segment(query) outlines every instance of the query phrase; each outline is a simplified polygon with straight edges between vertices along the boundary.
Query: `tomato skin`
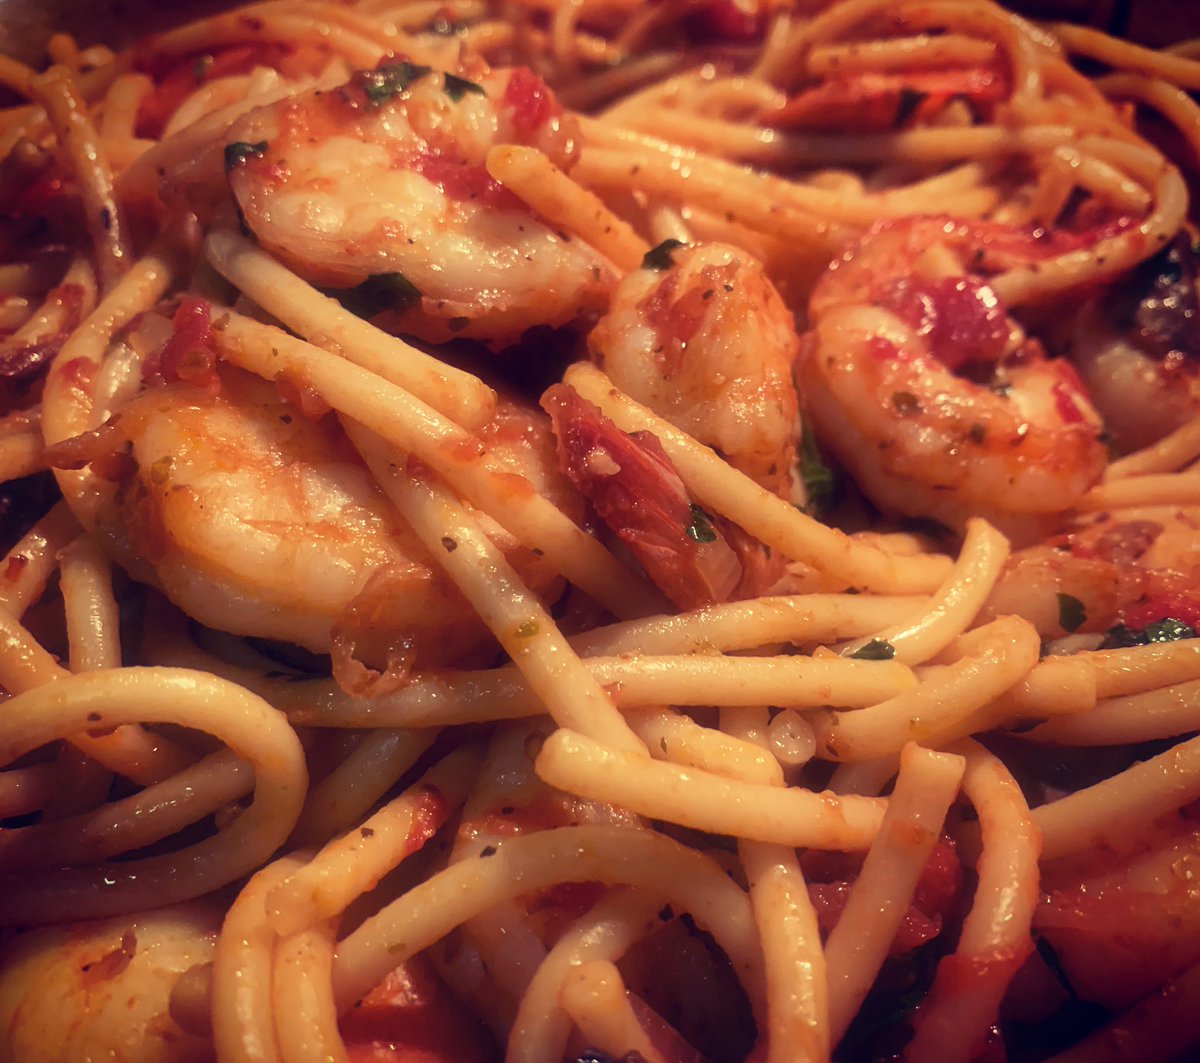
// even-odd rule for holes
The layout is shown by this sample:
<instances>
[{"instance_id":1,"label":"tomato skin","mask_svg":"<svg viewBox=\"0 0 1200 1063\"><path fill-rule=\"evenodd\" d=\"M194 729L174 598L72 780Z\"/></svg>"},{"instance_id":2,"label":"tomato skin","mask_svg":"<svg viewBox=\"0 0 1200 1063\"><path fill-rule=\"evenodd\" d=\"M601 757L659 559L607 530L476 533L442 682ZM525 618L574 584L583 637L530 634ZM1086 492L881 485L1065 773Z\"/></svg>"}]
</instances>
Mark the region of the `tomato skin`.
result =
<instances>
[{"instance_id":1,"label":"tomato skin","mask_svg":"<svg viewBox=\"0 0 1200 1063\"><path fill-rule=\"evenodd\" d=\"M553 419L561 469L637 559L655 583L678 608L687 609L731 599L744 575L737 556L708 515L692 504L685 486L657 437L647 432L625 433L568 385L557 384L546 392L541 402Z\"/></svg>"},{"instance_id":2,"label":"tomato skin","mask_svg":"<svg viewBox=\"0 0 1200 1063\"><path fill-rule=\"evenodd\" d=\"M562 115L562 108L547 85L541 78L526 67L518 67L512 71L505 92L505 102L512 110L512 121L517 134L524 139L530 139L544 126L553 119Z\"/></svg>"},{"instance_id":3,"label":"tomato skin","mask_svg":"<svg viewBox=\"0 0 1200 1063\"><path fill-rule=\"evenodd\" d=\"M912 902L891 945L889 956L900 958L940 935L947 921L952 917L961 895L964 878L955 843L948 835L942 835L934 847L917 883ZM862 855L812 851L804 856L803 865L809 884L809 891L822 931L829 932L839 921L853 883L861 869Z\"/></svg>"},{"instance_id":4,"label":"tomato skin","mask_svg":"<svg viewBox=\"0 0 1200 1063\"><path fill-rule=\"evenodd\" d=\"M1125 859L1107 859L1088 870L1051 872L1042 884L1043 896L1034 918L1034 929L1050 943L1077 996L1115 1010L1123 1010L1200 961L1200 906L1196 905L1195 869L1200 863L1200 808L1195 804L1180 810L1174 821L1150 826L1146 833L1147 849Z\"/></svg>"},{"instance_id":5,"label":"tomato skin","mask_svg":"<svg viewBox=\"0 0 1200 1063\"><path fill-rule=\"evenodd\" d=\"M995 105L1009 94L1007 74L994 67L980 66L899 74L891 73L864 73L848 77L833 77L795 96L780 110L764 116L771 126L836 131L848 127L865 132L879 132L919 125L935 117L953 100L966 99L986 119Z\"/></svg>"},{"instance_id":6,"label":"tomato skin","mask_svg":"<svg viewBox=\"0 0 1200 1063\"><path fill-rule=\"evenodd\" d=\"M350 1063L489 1063L499 1057L499 1050L483 1026L453 995L437 976L428 961L418 955L398 967L358 1005L343 1016L340 1025Z\"/></svg>"}]
</instances>

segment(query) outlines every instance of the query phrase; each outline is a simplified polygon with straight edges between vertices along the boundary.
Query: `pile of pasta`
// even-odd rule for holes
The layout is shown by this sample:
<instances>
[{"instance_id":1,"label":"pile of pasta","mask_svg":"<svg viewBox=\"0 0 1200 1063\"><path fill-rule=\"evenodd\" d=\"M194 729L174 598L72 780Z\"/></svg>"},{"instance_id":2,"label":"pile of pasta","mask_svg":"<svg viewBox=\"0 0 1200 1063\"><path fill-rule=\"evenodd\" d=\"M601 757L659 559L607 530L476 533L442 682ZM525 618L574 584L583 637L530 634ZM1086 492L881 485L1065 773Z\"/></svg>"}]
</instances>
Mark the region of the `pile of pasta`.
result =
<instances>
[{"instance_id":1,"label":"pile of pasta","mask_svg":"<svg viewBox=\"0 0 1200 1063\"><path fill-rule=\"evenodd\" d=\"M1192 897L1200 843L1200 552L1200 306L1187 191L1200 151L1200 46L1150 51L1082 26L1034 24L985 0L506 0L268 0L180 25L120 51L54 35L42 70L0 57L11 105L0 112L0 462L6 554L0 576L0 1059L13 1060L735 1063L849 1060L1184 1060L1200 1041L1200 922Z\"/></svg>"}]
</instances>

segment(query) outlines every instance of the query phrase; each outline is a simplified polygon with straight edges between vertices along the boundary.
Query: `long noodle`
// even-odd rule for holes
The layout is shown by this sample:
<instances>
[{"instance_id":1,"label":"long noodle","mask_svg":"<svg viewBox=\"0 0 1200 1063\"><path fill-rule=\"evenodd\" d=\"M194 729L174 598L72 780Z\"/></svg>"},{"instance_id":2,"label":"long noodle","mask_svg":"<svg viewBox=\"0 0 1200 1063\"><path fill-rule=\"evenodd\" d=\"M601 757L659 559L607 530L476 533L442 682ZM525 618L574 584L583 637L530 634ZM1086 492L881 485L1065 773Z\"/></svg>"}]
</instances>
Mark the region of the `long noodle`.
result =
<instances>
[{"instance_id":1,"label":"long noodle","mask_svg":"<svg viewBox=\"0 0 1200 1063\"><path fill-rule=\"evenodd\" d=\"M795 1063L1185 1060L1200 1049L1200 934L1189 871L1200 851L1200 225L1190 198L1200 166L1200 43L1156 49L1079 24L1038 25L988 0L265 0L175 24L120 50L53 32L42 63L0 62L0 465L0 1061L124 1058L274 1063Z\"/></svg>"}]
</instances>

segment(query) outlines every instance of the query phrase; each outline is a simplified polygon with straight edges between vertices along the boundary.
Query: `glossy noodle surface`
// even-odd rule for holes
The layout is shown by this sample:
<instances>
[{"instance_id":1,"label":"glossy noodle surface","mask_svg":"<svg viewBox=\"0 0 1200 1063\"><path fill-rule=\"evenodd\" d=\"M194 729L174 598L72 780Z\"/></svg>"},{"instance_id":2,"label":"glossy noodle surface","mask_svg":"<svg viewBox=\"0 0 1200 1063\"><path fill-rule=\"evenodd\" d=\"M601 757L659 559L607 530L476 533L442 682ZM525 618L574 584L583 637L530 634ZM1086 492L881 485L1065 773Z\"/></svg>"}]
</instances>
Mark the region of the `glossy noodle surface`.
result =
<instances>
[{"instance_id":1,"label":"glossy noodle surface","mask_svg":"<svg viewBox=\"0 0 1200 1063\"><path fill-rule=\"evenodd\" d=\"M1035 21L985 0L329 0L271 0L196 18L117 49L55 33L36 63L0 58L0 1063L1058 1063L1184 1063L1200 1049L1200 256L1192 197L1200 162L1200 41L1151 49L1079 24Z\"/></svg>"}]
</instances>

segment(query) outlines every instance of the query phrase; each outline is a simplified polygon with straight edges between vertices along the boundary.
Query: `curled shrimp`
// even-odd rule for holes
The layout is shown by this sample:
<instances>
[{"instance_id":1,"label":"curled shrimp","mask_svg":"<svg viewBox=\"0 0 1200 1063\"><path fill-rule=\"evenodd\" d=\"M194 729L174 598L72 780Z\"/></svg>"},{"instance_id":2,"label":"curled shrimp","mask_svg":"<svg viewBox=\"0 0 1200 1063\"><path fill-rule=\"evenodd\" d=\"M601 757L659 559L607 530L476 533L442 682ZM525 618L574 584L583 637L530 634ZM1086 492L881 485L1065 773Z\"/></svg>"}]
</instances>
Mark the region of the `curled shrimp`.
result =
<instances>
[{"instance_id":1,"label":"curled shrimp","mask_svg":"<svg viewBox=\"0 0 1200 1063\"><path fill-rule=\"evenodd\" d=\"M972 512L1012 528L1022 519L1064 511L1101 477L1107 461L1100 420L1071 362L1052 358L1009 317L985 279L988 271L1057 252L1055 241L993 224L957 222L943 217L918 217L882 222L850 246L819 281L810 300L810 331L799 377L819 437L851 471L867 495L883 509L958 525Z\"/></svg>"},{"instance_id":2,"label":"curled shrimp","mask_svg":"<svg viewBox=\"0 0 1200 1063\"><path fill-rule=\"evenodd\" d=\"M52 455L59 467L87 464L115 486L94 520L106 546L135 578L158 587L177 606L204 625L229 633L294 643L314 652L333 652L335 675L344 686L359 686L357 660L399 679L413 666L432 667L487 651L491 642L474 613L380 491L326 407L300 388L276 385L232 367L206 363L207 303L186 298L177 312L171 337L145 360L147 387L123 406L103 429L58 446ZM544 494L579 513L583 504L555 471L549 421L539 413L506 402L480 434L491 450ZM562 585L544 560L497 528L495 538L532 588L553 598Z\"/></svg>"},{"instance_id":3,"label":"curled shrimp","mask_svg":"<svg viewBox=\"0 0 1200 1063\"><path fill-rule=\"evenodd\" d=\"M210 1035L176 1020L172 991L186 971L211 960L220 920L218 911L199 905L190 905L133 916L36 930L20 936L0 953L0 1058L31 1063L56 1063L63 1060L107 1060L113 1063L196 1063L213 1058Z\"/></svg>"},{"instance_id":4,"label":"curled shrimp","mask_svg":"<svg viewBox=\"0 0 1200 1063\"><path fill-rule=\"evenodd\" d=\"M776 494L804 501L795 468L800 419L792 372L799 344L792 317L759 263L742 251L724 244L708 243L668 251L666 244L650 259L655 267L632 271L616 288L610 309L588 337L593 356L620 389L699 440L719 451L730 464Z\"/></svg>"},{"instance_id":5,"label":"curled shrimp","mask_svg":"<svg viewBox=\"0 0 1200 1063\"><path fill-rule=\"evenodd\" d=\"M1107 292L1091 301L1080 316L1071 345L1071 355L1103 418L1117 450L1125 452L1147 447L1200 413L1200 260L1187 233L1182 231L1164 250L1141 265L1116 293Z\"/></svg>"},{"instance_id":6,"label":"curled shrimp","mask_svg":"<svg viewBox=\"0 0 1200 1063\"><path fill-rule=\"evenodd\" d=\"M1189 637L1200 628L1200 594L1196 589L1200 571L1200 509L1193 507L1150 507L1082 518L1065 532L1043 543L1013 552L984 609L985 618L1018 612L1034 624L1042 638L1055 639L1068 635L1087 636L1087 645L1124 645ZM1079 637L1066 645L1080 645Z\"/></svg>"},{"instance_id":7,"label":"curled shrimp","mask_svg":"<svg viewBox=\"0 0 1200 1063\"><path fill-rule=\"evenodd\" d=\"M226 171L242 220L262 245L312 282L353 291L353 298L387 327L438 342L460 335L503 345L534 325L560 326L604 306L615 277L613 268L601 254L555 230L488 174L484 160L493 145L515 143L536 146L562 168L570 168L576 149L573 127L544 83L527 69L496 70L474 67L453 75L404 61L356 74L341 88L308 90L246 113L224 135Z\"/></svg>"}]
</instances>

